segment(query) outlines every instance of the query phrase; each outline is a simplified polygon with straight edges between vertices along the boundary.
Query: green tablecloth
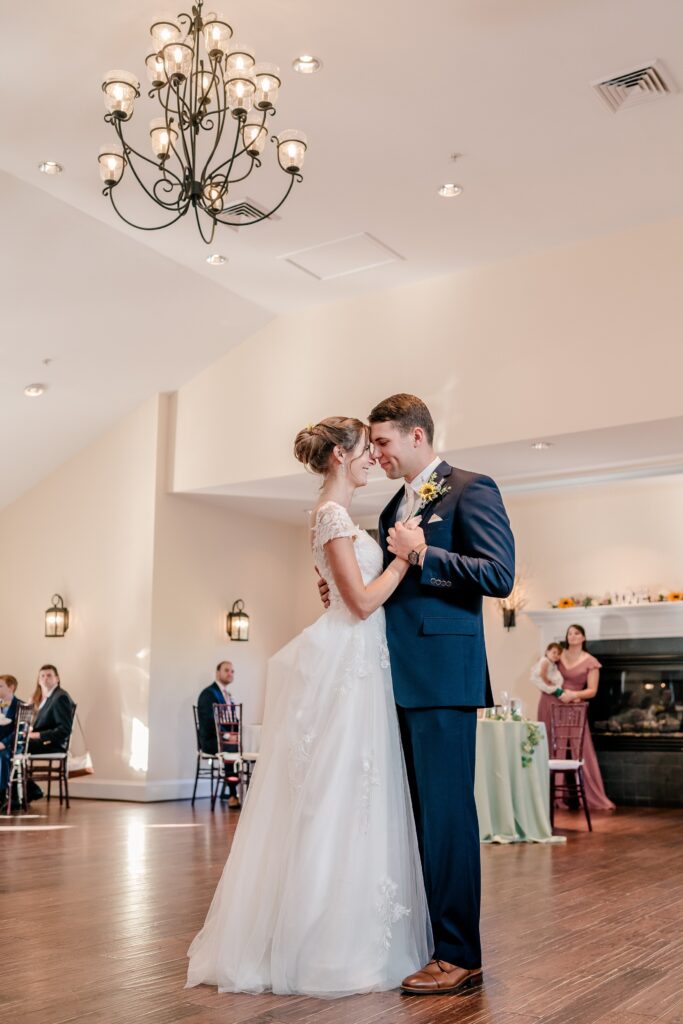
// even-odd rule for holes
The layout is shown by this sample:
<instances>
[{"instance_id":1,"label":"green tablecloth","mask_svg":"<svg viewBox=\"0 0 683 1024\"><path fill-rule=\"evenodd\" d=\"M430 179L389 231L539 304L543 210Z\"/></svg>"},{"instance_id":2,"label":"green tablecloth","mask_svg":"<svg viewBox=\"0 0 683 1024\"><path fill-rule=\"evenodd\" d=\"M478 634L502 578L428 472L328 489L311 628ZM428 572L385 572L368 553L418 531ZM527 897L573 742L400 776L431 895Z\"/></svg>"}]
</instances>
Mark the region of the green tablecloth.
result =
<instances>
[{"instance_id":1,"label":"green tablecloth","mask_svg":"<svg viewBox=\"0 0 683 1024\"><path fill-rule=\"evenodd\" d=\"M533 751L531 765L522 766L522 745L527 735L526 722L480 719L477 724L475 791L481 841L485 843L509 843L524 842L557 843L566 842L565 837L552 836L549 817L549 779L547 738L544 723L536 723L541 733L540 741Z\"/></svg>"}]
</instances>

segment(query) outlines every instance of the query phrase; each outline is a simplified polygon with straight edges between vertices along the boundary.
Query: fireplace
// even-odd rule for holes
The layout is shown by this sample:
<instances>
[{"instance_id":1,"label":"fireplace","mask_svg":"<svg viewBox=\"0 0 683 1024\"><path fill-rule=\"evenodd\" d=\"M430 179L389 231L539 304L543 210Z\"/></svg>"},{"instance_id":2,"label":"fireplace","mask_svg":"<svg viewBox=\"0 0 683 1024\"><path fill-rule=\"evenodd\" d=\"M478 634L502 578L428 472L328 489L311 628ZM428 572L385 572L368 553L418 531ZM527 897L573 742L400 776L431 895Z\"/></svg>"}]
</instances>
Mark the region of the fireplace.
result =
<instances>
[{"instance_id":1,"label":"fireplace","mask_svg":"<svg viewBox=\"0 0 683 1024\"><path fill-rule=\"evenodd\" d=\"M683 806L683 604L676 607L644 606L572 609L567 612L531 612L530 617L541 627L543 644L563 637L568 625L576 621L586 628L589 649L602 663L598 696L589 703L589 723L607 794L617 804L652 806Z\"/></svg>"},{"instance_id":2,"label":"fireplace","mask_svg":"<svg viewBox=\"0 0 683 1024\"><path fill-rule=\"evenodd\" d=\"M605 739L604 749L683 749L683 638L645 638L640 639L596 641L590 644L591 651L602 663L599 693L589 706L589 721L594 738Z\"/></svg>"}]
</instances>

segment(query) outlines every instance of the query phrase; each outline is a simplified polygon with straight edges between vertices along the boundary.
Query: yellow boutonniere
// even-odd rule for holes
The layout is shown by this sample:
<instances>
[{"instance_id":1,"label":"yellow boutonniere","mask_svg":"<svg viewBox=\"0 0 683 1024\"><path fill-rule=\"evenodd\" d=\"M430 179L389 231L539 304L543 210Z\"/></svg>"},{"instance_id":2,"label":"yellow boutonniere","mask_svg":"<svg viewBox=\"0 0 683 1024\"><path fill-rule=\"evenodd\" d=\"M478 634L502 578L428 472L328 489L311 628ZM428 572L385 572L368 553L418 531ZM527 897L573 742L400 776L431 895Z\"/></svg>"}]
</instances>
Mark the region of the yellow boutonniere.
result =
<instances>
[{"instance_id":1,"label":"yellow boutonniere","mask_svg":"<svg viewBox=\"0 0 683 1024\"><path fill-rule=\"evenodd\" d=\"M443 481L437 482L436 475L436 471L434 471L426 482L420 485L417 492L421 499L419 509L423 508L428 504L436 499L444 496L451 488L445 485Z\"/></svg>"}]
</instances>

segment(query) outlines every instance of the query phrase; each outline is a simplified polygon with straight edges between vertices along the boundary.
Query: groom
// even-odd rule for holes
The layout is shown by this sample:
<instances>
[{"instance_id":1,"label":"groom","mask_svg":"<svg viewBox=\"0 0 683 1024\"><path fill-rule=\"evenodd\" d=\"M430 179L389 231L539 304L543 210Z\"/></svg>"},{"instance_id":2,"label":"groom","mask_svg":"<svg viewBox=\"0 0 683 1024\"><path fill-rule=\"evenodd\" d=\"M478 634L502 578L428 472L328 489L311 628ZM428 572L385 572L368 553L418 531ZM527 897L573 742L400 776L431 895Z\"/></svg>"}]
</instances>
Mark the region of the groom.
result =
<instances>
[{"instance_id":1,"label":"groom","mask_svg":"<svg viewBox=\"0 0 683 1024\"><path fill-rule=\"evenodd\" d=\"M514 582L514 541L499 491L491 478L451 467L437 456L433 448L434 423L426 404L414 395L397 394L381 402L370 412L371 438L379 463L388 478L406 482L380 515L379 533L386 566L393 554L408 559L412 568L385 606L392 675L435 943L434 959L402 983L403 992L415 994L450 994L479 982L482 976L479 925L480 901L480 851L474 785L477 708L492 703L482 623L482 598L508 596ZM411 516L421 517L417 529L402 525Z\"/></svg>"}]
</instances>

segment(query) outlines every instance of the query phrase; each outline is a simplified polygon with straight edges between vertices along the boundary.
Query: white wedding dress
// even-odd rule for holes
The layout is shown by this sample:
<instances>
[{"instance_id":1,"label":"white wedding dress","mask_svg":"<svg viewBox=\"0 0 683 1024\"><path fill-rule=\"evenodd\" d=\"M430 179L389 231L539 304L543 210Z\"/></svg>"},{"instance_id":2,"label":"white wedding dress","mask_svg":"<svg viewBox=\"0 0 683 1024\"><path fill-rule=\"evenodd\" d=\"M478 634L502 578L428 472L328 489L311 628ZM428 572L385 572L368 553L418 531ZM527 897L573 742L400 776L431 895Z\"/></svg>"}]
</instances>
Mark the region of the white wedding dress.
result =
<instances>
[{"instance_id":1,"label":"white wedding dress","mask_svg":"<svg viewBox=\"0 0 683 1024\"><path fill-rule=\"evenodd\" d=\"M293 993L330 997L390 989L428 961L432 951L428 913L391 682L383 608L362 622L348 611L333 583L323 545L332 538L350 535L365 583L382 573L382 553L372 537L355 526L344 507L329 502L320 507L312 534L315 565L330 583L330 609L270 660L261 751L227 861L204 925L189 948L188 986L211 983L223 991Z\"/></svg>"}]
</instances>

